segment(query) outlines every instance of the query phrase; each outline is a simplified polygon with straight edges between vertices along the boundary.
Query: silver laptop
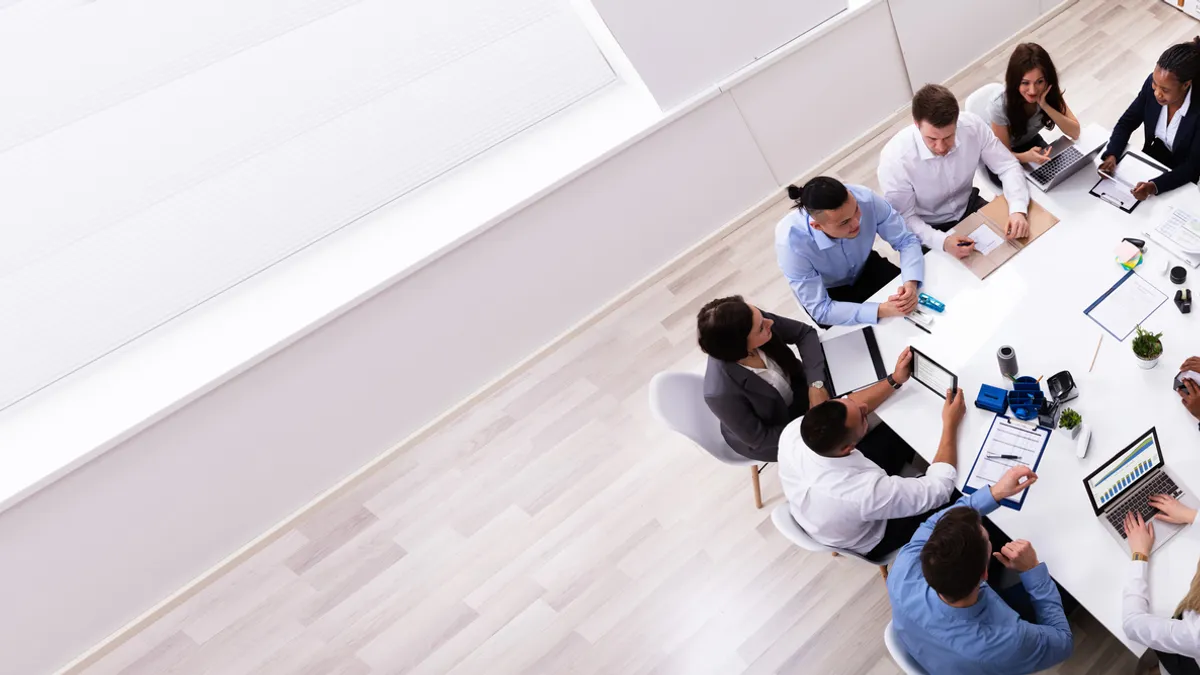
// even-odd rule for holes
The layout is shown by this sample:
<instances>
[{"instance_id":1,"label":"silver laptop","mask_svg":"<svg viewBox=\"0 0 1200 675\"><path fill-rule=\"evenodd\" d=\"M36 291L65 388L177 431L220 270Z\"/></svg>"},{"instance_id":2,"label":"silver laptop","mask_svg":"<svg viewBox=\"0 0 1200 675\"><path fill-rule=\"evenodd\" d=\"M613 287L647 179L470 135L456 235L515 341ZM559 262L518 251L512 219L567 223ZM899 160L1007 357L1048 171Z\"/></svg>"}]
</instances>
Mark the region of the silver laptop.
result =
<instances>
[{"instance_id":1,"label":"silver laptop","mask_svg":"<svg viewBox=\"0 0 1200 675\"><path fill-rule=\"evenodd\" d=\"M1139 512L1148 520L1158 511L1148 503L1149 496L1157 494L1172 495L1190 508L1200 508L1200 503L1165 466L1156 430L1152 428L1083 480L1095 512L1102 525L1122 546L1126 548L1126 537L1124 533L1124 519L1127 512L1134 511ZM1155 551L1182 530L1182 526L1155 521Z\"/></svg>"},{"instance_id":2,"label":"silver laptop","mask_svg":"<svg viewBox=\"0 0 1200 675\"><path fill-rule=\"evenodd\" d=\"M1026 164L1021 165L1028 179L1044 191L1053 188L1085 165L1091 165L1090 155L1100 150L1105 144L1106 140L1087 146L1081 145L1083 138L1080 142L1072 141L1068 136L1063 136L1050 144L1050 158L1044 163L1036 167Z\"/></svg>"}]
</instances>

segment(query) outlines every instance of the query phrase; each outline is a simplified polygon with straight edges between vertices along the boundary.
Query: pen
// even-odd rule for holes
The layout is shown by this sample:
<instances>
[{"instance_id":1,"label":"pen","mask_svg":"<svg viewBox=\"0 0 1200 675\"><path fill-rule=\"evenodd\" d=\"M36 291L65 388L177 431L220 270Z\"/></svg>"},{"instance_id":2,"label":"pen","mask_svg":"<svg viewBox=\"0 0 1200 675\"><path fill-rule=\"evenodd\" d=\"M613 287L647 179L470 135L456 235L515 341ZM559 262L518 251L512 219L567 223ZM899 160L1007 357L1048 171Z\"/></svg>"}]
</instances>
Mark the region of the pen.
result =
<instances>
[{"instance_id":1,"label":"pen","mask_svg":"<svg viewBox=\"0 0 1200 675\"><path fill-rule=\"evenodd\" d=\"M907 316L902 317L910 323L921 330L931 335L931 331L922 325Z\"/></svg>"},{"instance_id":2,"label":"pen","mask_svg":"<svg viewBox=\"0 0 1200 675\"><path fill-rule=\"evenodd\" d=\"M999 459L1016 460L1020 458L1016 455L1000 454L1001 455L993 454L989 454L988 457L990 459Z\"/></svg>"},{"instance_id":3,"label":"pen","mask_svg":"<svg viewBox=\"0 0 1200 675\"><path fill-rule=\"evenodd\" d=\"M959 242L955 245L959 247L969 246L973 244L975 242L962 241L964 242Z\"/></svg>"}]
</instances>

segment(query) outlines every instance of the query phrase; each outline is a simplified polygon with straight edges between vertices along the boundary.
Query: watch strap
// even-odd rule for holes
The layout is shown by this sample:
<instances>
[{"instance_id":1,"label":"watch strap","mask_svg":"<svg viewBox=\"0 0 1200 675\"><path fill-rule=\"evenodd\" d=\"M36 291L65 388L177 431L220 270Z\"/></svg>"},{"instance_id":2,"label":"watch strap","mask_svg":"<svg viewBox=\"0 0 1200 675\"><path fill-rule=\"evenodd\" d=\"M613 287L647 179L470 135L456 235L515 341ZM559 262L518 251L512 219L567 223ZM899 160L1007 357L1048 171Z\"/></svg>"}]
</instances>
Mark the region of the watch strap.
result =
<instances>
[{"instance_id":1,"label":"watch strap","mask_svg":"<svg viewBox=\"0 0 1200 675\"><path fill-rule=\"evenodd\" d=\"M1149 557L1146 555L1139 552L1133 552L1131 560L1135 561L1149 562Z\"/></svg>"},{"instance_id":2,"label":"watch strap","mask_svg":"<svg viewBox=\"0 0 1200 675\"><path fill-rule=\"evenodd\" d=\"M893 375L889 373L886 377L886 379L889 384L894 390L898 390L902 385L894 379Z\"/></svg>"}]
</instances>

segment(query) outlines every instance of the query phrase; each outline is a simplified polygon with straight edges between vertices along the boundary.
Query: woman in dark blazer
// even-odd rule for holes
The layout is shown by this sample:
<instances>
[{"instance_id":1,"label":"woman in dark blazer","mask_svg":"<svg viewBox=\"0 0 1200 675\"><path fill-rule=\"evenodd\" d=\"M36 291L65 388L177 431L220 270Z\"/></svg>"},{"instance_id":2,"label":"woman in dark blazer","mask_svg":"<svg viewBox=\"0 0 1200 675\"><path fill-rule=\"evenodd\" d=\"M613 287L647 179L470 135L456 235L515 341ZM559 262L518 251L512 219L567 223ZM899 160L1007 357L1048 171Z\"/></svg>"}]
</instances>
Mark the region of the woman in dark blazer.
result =
<instances>
[{"instance_id":1,"label":"woman in dark blazer","mask_svg":"<svg viewBox=\"0 0 1200 675\"><path fill-rule=\"evenodd\" d=\"M1103 152L1100 170L1111 175L1125 150L1131 133L1141 125L1144 129L1145 142L1142 151L1170 170L1149 181L1137 183L1131 193L1139 200L1174 189L1188 183L1195 183L1200 176L1200 135L1197 131L1197 121L1200 117L1200 101L1192 101L1192 82L1200 73L1200 36L1192 41L1172 46L1161 55L1153 72L1146 80L1137 97L1119 119Z\"/></svg>"},{"instance_id":2,"label":"woman in dark blazer","mask_svg":"<svg viewBox=\"0 0 1200 675\"><path fill-rule=\"evenodd\" d=\"M722 434L731 447L741 455L759 461L777 462L779 437L786 425L806 412L808 408L830 398L823 382L825 361L816 330L808 325L761 311L738 296L716 299L704 306L698 314L698 336L701 349L709 356L704 385L705 402L720 421ZM796 345L801 356L798 360L788 345Z\"/></svg>"}]
</instances>

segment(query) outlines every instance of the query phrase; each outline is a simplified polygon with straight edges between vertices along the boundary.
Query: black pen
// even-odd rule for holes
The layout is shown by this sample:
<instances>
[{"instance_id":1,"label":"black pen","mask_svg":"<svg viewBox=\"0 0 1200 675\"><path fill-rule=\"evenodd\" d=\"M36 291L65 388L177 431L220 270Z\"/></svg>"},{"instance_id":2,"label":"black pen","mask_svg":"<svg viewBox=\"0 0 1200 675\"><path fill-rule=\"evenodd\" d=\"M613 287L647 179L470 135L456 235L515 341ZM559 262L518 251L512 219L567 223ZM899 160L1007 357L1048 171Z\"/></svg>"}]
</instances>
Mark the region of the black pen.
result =
<instances>
[{"instance_id":1,"label":"black pen","mask_svg":"<svg viewBox=\"0 0 1200 675\"><path fill-rule=\"evenodd\" d=\"M907 316L904 317L904 319L916 327L930 335L932 334L930 330L914 320Z\"/></svg>"},{"instance_id":2,"label":"black pen","mask_svg":"<svg viewBox=\"0 0 1200 675\"><path fill-rule=\"evenodd\" d=\"M964 242L959 242L955 245L959 247L969 246L973 244L975 242L966 241L962 241Z\"/></svg>"},{"instance_id":3,"label":"black pen","mask_svg":"<svg viewBox=\"0 0 1200 675\"><path fill-rule=\"evenodd\" d=\"M1000 455L993 454L989 454L987 458L994 459L998 459L1015 460L1019 459L1019 456L1015 455L1000 454Z\"/></svg>"}]
</instances>

